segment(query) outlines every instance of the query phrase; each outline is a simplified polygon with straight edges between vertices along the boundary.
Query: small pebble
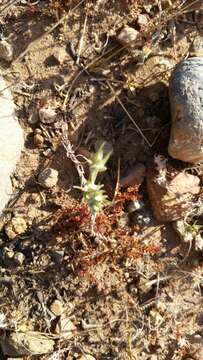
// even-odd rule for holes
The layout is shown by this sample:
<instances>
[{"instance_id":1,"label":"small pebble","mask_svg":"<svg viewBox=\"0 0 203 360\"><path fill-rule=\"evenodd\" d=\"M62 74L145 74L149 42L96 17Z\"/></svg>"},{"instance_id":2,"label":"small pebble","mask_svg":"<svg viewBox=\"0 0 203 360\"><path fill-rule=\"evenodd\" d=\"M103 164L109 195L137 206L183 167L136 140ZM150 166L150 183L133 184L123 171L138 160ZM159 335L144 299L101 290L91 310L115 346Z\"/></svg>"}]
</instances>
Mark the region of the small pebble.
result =
<instances>
[{"instance_id":1,"label":"small pebble","mask_svg":"<svg viewBox=\"0 0 203 360\"><path fill-rule=\"evenodd\" d=\"M6 249L4 253L5 259L10 260L11 258L12 260L15 254L15 252L11 249Z\"/></svg>"},{"instance_id":2,"label":"small pebble","mask_svg":"<svg viewBox=\"0 0 203 360\"><path fill-rule=\"evenodd\" d=\"M119 41L121 45L129 47L134 47L136 43L137 46L140 41L139 38L139 32L133 28L126 25L123 28L117 36L118 43Z\"/></svg>"},{"instance_id":3,"label":"small pebble","mask_svg":"<svg viewBox=\"0 0 203 360\"><path fill-rule=\"evenodd\" d=\"M44 151L43 150L43 155L46 157L50 157L52 154L52 149L48 148Z\"/></svg>"},{"instance_id":4,"label":"small pebble","mask_svg":"<svg viewBox=\"0 0 203 360\"><path fill-rule=\"evenodd\" d=\"M46 168L39 174L38 179L39 183L44 187L47 188L52 188L57 184L58 180L58 171L54 169L50 168Z\"/></svg>"},{"instance_id":5,"label":"small pebble","mask_svg":"<svg viewBox=\"0 0 203 360\"><path fill-rule=\"evenodd\" d=\"M135 212L136 213L133 213L132 217L132 221L135 225L146 226L150 224L152 220L152 217L146 212L142 214L143 213L139 213Z\"/></svg>"},{"instance_id":6,"label":"small pebble","mask_svg":"<svg viewBox=\"0 0 203 360\"><path fill-rule=\"evenodd\" d=\"M18 217L13 217L5 226L5 231L9 239L13 239L17 236L24 233L27 229L27 225L26 221L22 218Z\"/></svg>"},{"instance_id":7,"label":"small pebble","mask_svg":"<svg viewBox=\"0 0 203 360\"><path fill-rule=\"evenodd\" d=\"M34 134L34 140L33 138L34 144L35 146L40 148L41 147L43 146L44 141L44 137L41 135L37 133Z\"/></svg>"},{"instance_id":8,"label":"small pebble","mask_svg":"<svg viewBox=\"0 0 203 360\"><path fill-rule=\"evenodd\" d=\"M147 25L149 21L148 16L143 14L139 14L137 20L138 25L141 27L145 26Z\"/></svg>"},{"instance_id":9,"label":"small pebble","mask_svg":"<svg viewBox=\"0 0 203 360\"><path fill-rule=\"evenodd\" d=\"M56 299L57 300L54 300L50 307L51 312L56 316L58 316L62 315L62 314L64 310L63 304L60 302L62 301L60 301Z\"/></svg>"},{"instance_id":10,"label":"small pebble","mask_svg":"<svg viewBox=\"0 0 203 360\"><path fill-rule=\"evenodd\" d=\"M13 59L13 49L10 43L6 40L1 40L0 43L0 58L6 61L11 62Z\"/></svg>"},{"instance_id":11,"label":"small pebble","mask_svg":"<svg viewBox=\"0 0 203 360\"><path fill-rule=\"evenodd\" d=\"M127 207L127 211L130 213L131 213L138 210L142 209L145 205L143 201L141 200L133 200L135 201L130 201L130 202Z\"/></svg>"},{"instance_id":12,"label":"small pebble","mask_svg":"<svg viewBox=\"0 0 203 360\"><path fill-rule=\"evenodd\" d=\"M65 60L67 57L67 53L65 49L66 48L61 47L57 47L55 50L54 54L53 55L56 60L58 63L59 64L63 64Z\"/></svg>"},{"instance_id":13,"label":"small pebble","mask_svg":"<svg viewBox=\"0 0 203 360\"><path fill-rule=\"evenodd\" d=\"M39 111L39 117L41 122L45 124L50 124L54 123L57 117L57 113L55 109L53 108L41 108Z\"/></svg>"},{"instance_id":14,"label":"small pebble","mask_svg":"<svg viewBox=\"0 0 203 360\"><path fill-rule=\"evenodd\" d=\"M14 257L13 257L16 263L16 265L21 266L23 263L25 259L25 257L23 253L19 252L18 252L14 254Z\"/></svg>"}]
</instances>

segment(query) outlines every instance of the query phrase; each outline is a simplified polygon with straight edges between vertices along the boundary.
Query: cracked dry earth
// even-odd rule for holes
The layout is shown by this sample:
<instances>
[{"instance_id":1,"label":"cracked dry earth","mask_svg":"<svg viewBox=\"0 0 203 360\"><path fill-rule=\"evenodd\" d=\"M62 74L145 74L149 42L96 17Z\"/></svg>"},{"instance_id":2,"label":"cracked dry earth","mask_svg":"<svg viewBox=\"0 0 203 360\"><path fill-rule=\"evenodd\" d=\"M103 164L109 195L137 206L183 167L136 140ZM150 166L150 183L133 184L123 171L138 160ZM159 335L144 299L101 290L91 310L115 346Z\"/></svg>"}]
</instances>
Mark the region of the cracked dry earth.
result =
<instances>
[{"instance_id":1,"label":"cracked dry earth","mask_svg":"<svg viewBox=\"0 0 203 360\"><path fill-rule=\"evenodd\" d=\"M122 211L117 211L111 232L105 237L91 233L88 228L72 228L63 221L81 205L81 192L73 186L80 184L75 165L67 156L63 143L66 135L88 174L88 165L82 156L89 157L103 141L113 151L105 173L100 178L110 199L113 199L117 182L128 174L135 165L140 163L146 166L155 154L162 154L168 158L167 148L170 131L170 115L168 95L168 83L172 69L185 56L202 20L196 8L173 18L174 26L171 31L171 21L167 21L160 29L156 46L144 62L137 60L137 52L120 46L116 38L118 31L125 25L130 25L145 33L139 50L148 42L153 32L152 20L160 15L158 6L149 1L73 1L25 1L0 3L0 30L13 46L13 62L0 61L1 70L9 85L15 101L19 121L24 131L25 145L21 158L12 177L13 195L1 218L0 227L0 303L1 359L20 358L26 360L34 359L99 360L203 360L202 311L202 253L189 243L183 242L174 229L171 222L158 222L153 216L145 179L139 187L139 198L145 203L139 214L129 215L126 202ZM58 171L58 178L53 187L43 187L38 177L47 167ZM47 104L56 111L54 121L42 121L38 112ZM170 1L163 2L163 14L174 14L174 8L170 11ZM115 216L111 210L105 214L104 225ZM182 163L171 159L173 165L180 170L185 167ZM139 24L141 13L147 21L143 27ZM17 218L17 226L15 220L9 233L8 226L12 218ZM176 29L175 40L171 34ZM19 345L22 336L24 343Z\"/></svg>"}]
</instances>

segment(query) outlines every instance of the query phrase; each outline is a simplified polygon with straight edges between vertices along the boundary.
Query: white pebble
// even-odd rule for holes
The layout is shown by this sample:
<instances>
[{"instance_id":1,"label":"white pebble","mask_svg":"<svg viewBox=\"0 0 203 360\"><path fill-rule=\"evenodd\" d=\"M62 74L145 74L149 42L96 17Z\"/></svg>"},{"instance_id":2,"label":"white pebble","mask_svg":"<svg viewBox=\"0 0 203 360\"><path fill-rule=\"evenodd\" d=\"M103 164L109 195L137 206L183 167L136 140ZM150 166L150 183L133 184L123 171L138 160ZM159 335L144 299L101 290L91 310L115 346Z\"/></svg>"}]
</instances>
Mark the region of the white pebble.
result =
<instances>
[{"instance_id":1,"label":"white pebble","mask_svg":"<svg viewBox=\"0 0 203 360\"><path fill-rule=\"evenodd\" d=\"M14 259L17 265L20 265L18 266L22 265L25 259L25 255L23 253L19 252L17 252L16 254L15 252Z\"/></svg>"},{"instance_id":2,"label":"white pebble","mask_svg":"<svg viewBox=\"0 0 203 360\"><path fill-rule=\"evenodd\" d=\"M56 110L53 108L41 108L39 111L39 117L41 122L45 124L51 124L56 121L57 114Z\"/></svg>"},{"instance_id":3,"label":"white pebble","mask_svg":"<svg viewBox=\"0 0 203 360\"><path fill-rule=\"evenodd\" d=\"M18 162L24 142L23 136L23 132L15 116L15 107L12 96L8 87L4 80L0 75L0 136L0 197L0 214L3 209L9 200L10 196L12 192L12 187L11 183L10 176L14 170L17 162Z\"/></svg>"},{"instance_id":4,"label":"white pebble","mask_svg":"<svg viewBox=\"0 0 203 360\"><path fill-rule=\"evenodd\" d=\"M52 188L57 184L58 180L58 171L54 169L50 168L46 168L39 174L38 179L39 183L44 187L47 188Z\"/></svg>"}]
</instances>

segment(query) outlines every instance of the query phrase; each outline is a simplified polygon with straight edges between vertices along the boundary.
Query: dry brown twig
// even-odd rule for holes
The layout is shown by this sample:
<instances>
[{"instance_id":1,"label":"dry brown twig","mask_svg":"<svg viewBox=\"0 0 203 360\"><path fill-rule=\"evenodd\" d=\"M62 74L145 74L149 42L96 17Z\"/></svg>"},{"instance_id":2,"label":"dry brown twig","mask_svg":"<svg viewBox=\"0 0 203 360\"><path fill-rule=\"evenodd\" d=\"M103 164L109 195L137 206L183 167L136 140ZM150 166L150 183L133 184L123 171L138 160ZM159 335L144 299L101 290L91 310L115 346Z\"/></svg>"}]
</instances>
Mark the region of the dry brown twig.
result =
<instances>
[{"instance_id":1,"label":"dry brown twig","mask_svg":"<svg viewBox=\"0 0 203 360\"><path fill-rule=\"evenodd\" d=\"M68 132L67 125L64 125L62 129L62 143L66 151L66 154L69 159L73 162L75 166L79 176L81 184L82 187L85 183L86 182L84 169L81 163L77 158L73 149L73 147L68 137Z\"/></svg>"},{"instance_id":2,"label":"dry brown twig","mask_svg":"<svg viewBox=\"0 0 203 360\"><path fill-rule=\"evenodd\" d=\"M142 137L146 143L151 149L152 145L150 142L143 133L142 131L137 124L124 105L120 99L111 85L107 79L106 81L111 91L127 115L128 117L134 125L139 133Z\"/></svg>"},{"instance_id":3,"label":"dry brown twig","mask_svg":"<svg viewBox=\"0 0 203 360\"><path fill-rule=\"evenodd\" d=\"M82 52L83 45L85 33L87 24L87 14L85 17L83 28L82 34L80 39L78 49L78 53L77 57L76 64L79 64L80 60L80 56Z\"/></svg>"}]
</instances>

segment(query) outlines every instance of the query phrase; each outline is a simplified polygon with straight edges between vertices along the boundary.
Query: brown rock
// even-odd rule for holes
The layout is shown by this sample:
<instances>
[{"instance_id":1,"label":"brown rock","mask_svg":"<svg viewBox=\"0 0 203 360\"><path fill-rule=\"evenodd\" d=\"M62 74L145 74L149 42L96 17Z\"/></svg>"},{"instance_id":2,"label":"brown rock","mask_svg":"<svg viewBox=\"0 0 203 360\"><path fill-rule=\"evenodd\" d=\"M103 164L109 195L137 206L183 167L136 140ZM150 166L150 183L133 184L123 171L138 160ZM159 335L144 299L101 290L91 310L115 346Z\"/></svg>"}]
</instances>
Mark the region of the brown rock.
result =
<instances>
[{"instance_id":1,"label":"brown rock","mask_svg":"<svg viewBox=\"0 0 203 360\"><path fill-rule=\"evenodd\" d=\"M189 174L185 172L180 172L172 179L169 185L169 191L173 192L174 193L182 193L198 194L200 191L199 182L200 184L200 179L196 176Z\"/></svg>"},{"instance_id":2,"label":"brown rock","mask_svg":"<svg viewBox=\"0 0 203 360\"><path fill-rule=\"evenodd\" d=\"M44 137L41 135L37 133L35 133L34 136L34 144L36 147L40 147L39 148L43 146L44 141Z\"/></svg>"},{"instance_id":3,"label":"brown rock","mask_svg":"<svg viewBox=\"0 0 203 360\"><path fill-rule=\"evenodd\" d=\"M117 36L117 39L120 44L126 47L134 47L136 43L137 46L138 45L140 41L140 35L138 31L133 28L127 25L123 27L123 28Z\"/></svg>"},{"instance_id":4,"label":"brown rock","mask_svg":"<svg viewBox=\"0 0 203 360\"><path fill-rule=\"evenodd\" d=\"M203 358L203 337L199 335L194 335L190 337L189 342L190 343L192 352L194 352L196 356L196 359L198 360L202 360Z\"/></svg>"},{"instance_id":5,"label":"brown rock","mask_svg":"<svg viewBox=\"0 0 203 360\"><path fill-rule=\"evenodd\" d=\"M191 210L193 205L195 201L195 194L198 194L200 191L199 183L200 181L198 177L193 175L188 174L184 172L179 172L170 166L166 165L165 171L162 169L156 170L156 164L153 165L149 171L147 178L147 188L149 196L153 210L154 215L158 221L174 221L179 219L183 217Z\"/></svg>"},{"instance_id":6,"label":"brown rock","mask_svg":"<svg viewBox=\"0 0 203 360\"><path fill-rule=\"evenodd\" d=\"M146 174L146 168L143 164L139 163L133 167L125 177L121 178L120 182L120 186L122 187L135 186L140 186L144 180L144 178Z\"/></svg>"}]
</instances>

